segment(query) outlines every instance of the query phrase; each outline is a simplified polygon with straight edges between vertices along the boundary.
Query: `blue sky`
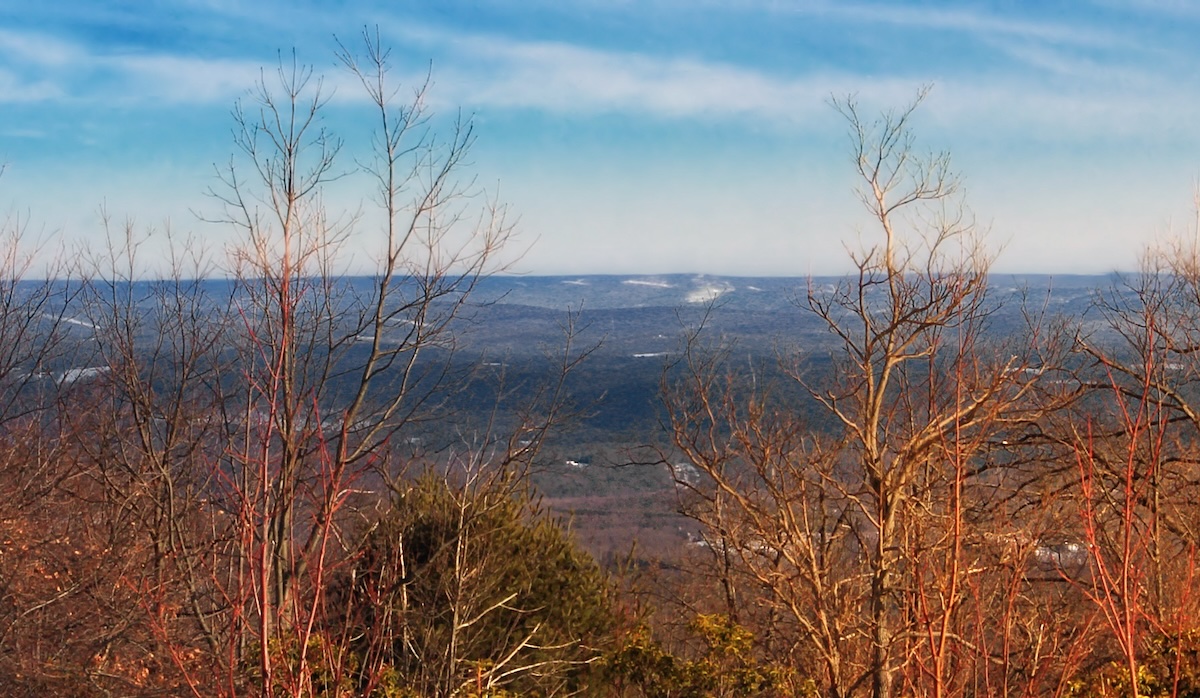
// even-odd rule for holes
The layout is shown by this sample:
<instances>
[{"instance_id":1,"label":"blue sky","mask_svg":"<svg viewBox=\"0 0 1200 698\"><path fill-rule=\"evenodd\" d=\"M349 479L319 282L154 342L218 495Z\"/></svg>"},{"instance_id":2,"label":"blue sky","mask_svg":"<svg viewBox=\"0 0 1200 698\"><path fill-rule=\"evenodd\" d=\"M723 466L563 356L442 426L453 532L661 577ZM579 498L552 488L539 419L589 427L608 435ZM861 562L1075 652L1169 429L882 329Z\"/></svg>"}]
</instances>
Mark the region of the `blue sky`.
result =
<instances>
[{"instance_id":1,"label":"blue sky","mask_svg":"<svg viewBox=\"0 0 1200 698\"><path fill-rule=\"evenodd\" d=\"M796 275L845 272L846 246L873 233L853 196L845 126L827 102L854 92L867 112L906 104L924 83L934 86L915 123L922 148L949 150L966 183L966 201L1000 253L997 270L1019 272L1091 273L1133 268L1142 247L1170 234L1194 232L1193 196L1200 165L1200 4L1179 0L1095 0L973 3L746 0L534 0L307 2L213 0L34 3L0 0L0 192L0 205L39 235L97 244L102 206L117 220L134 219L152 251L161 247L164 229L194 234L218 247L229 242L230 231L196 218L212 209L213 167L233 154L231 107L284 50L317 67L337 93L327 122L353 146L362 139L363 105L334 61L334 35L352 41L365 26L377 27L394 54L397 77L411 84L432 65L431 103L443 114L474 114L478 138L470 169L519 215L522 255L514 269L532 273L694 273ZM354 208L354 188L343 185L333 205Z\"/></svg>"}]
</instances>

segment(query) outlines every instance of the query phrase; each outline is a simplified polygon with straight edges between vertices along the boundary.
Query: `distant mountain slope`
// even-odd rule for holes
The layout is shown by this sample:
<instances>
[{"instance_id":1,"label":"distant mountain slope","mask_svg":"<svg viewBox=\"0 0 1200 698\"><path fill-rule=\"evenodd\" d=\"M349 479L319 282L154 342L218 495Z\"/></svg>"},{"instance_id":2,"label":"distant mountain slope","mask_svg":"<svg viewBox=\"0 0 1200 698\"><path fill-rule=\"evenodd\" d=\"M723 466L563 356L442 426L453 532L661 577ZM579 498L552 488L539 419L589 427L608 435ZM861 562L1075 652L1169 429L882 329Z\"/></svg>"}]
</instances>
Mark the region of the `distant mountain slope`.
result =
<instances>
[{"instance_id":1,"label":"distant mountain slope","mask_svg":"<svg viewBox=\"0 0 1200 698\"><path fill-rule=\"evenodd\" d=\"M496 276L481 281L472 300L478 306L465 338L471 346L520 355L561 344L569 311L573 316L580 343L601 343L603 355L648 358L676 350L684 332L703 323L708 339L736 343L742 351L758 354L823 352L834 346L826 325L804 308L808 291L826 292L845 279L841 277L731 277L680 274L649 276ZM1112 287L1113 276L992 275L991 288L998 309L991 318L991 331L1004 336L1022 332L1027 308L1036 313L1061 314L1084 320L1097 289Z\"/></svg>"}]
</instances>

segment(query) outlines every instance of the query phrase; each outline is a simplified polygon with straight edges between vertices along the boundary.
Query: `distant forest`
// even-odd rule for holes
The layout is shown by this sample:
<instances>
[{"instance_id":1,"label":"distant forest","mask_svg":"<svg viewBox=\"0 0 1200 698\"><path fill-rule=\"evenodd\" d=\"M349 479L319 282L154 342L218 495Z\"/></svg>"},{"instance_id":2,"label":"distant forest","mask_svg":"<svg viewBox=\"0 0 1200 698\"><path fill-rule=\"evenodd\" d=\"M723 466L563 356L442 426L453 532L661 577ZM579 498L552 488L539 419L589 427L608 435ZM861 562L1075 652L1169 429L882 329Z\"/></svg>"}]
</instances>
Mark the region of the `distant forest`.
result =
<instances>
[{"instance_id":1,"label":"distant forest","mask_svg":"<svg viewBox=\"0 0 1200 698\"><path fill-rule=\"evenodd\" d=\"M477 190L466 167L474 137L469 119L434 134L423 95L398 103L383 48L369 38L337 57L363 91L371 152L350 154L321 124L321 84L307 67L284 63L234 115L235 157L215 188L239 244L227 251L176 238L165 274L146 280L135 227L109 227L104 245L62 257L45 275L31 271L39 253L17 221L6 226L0 265L0 691L7 696L262 696L266 697L703 696L1200 696L1200 249L1192 238L1147 249L1138 272L1099 280L992 275L994 254L967 209L948 154L921 151L909 122L925 95L896 110L865 116L852 98L832 102L846 122L859 195L870 223L848 254L848 275L805 279L737 279L706 276L536 278L512 276L502 254L515 229L503 205ZM353 166L379 210L348 221L325 210L323 190ZM349 238L370 244L374 275L341 276Z\"/></svg>"}]
</instances>

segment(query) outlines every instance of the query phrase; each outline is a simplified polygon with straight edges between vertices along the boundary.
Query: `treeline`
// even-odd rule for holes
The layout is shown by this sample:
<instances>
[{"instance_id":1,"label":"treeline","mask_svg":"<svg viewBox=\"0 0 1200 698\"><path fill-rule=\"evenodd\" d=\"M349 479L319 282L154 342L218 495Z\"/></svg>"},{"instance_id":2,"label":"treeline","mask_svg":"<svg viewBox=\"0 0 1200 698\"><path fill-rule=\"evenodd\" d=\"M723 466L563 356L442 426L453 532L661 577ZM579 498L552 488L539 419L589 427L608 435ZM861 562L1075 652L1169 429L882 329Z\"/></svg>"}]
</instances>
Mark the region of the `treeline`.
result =
<instances>
[{"instance_id":1,"label":"treeline","mask_svg":"<svg viewBox=\"0 0 1200 698\"><path fill-rule=\"evenodd\" d=\"M0 286L0 688L3 695L388 696L617 695L622 696L1183 696L1200 694L1200 601L1197 597L1200 249L1187 243L1147 252L1142 270L1094 301L1105 332L1087 336L1076 318L1053 317L1036 297L1026 298L1021 331L999 339L988 329L997 307L986 286L991 257L961 200L948 156L915 149L908 109L863 119L853 100L835 104L847 120L862 200L875 226L841 285L811 289L795 310L821 320L840 345L831 357L782 356L778 380L762 380L698 325L663 376L666 446L634 460L675 464L680 508L704 534L668 565L636 559L606 571L578 547L564 522L543 510L527 479L549 435L589 409L565 389L589 353L568 321L550 374L534 385L506 383L503 369L482 361L490 391L460 357L458 330L488 308L470 295L479 280L504 269L502 251L512 232L502 207L476 191L462 169L473 138L469 122L452 123L437 137L421 91L397 104L385 49L370 37L338 58L363 89L374 151L354 157L322 125L322 83L302 66L284 65L235 113L238 159L221 174L222 221L239 231L241 244L220 254L174 239L170 269L157 281L140 281L139 233L132 225L109 228L107 243L65 259L45 283L27 280L33 256L15 227L8 229ZM330 215L321 196L349 161L379 210L356 218ZM370 250L377 269L370 285L341 283L339 273L351 247ZM463 415L461 404L479 395L493 402L480 420Z\"/></svg>"}]
</instances>

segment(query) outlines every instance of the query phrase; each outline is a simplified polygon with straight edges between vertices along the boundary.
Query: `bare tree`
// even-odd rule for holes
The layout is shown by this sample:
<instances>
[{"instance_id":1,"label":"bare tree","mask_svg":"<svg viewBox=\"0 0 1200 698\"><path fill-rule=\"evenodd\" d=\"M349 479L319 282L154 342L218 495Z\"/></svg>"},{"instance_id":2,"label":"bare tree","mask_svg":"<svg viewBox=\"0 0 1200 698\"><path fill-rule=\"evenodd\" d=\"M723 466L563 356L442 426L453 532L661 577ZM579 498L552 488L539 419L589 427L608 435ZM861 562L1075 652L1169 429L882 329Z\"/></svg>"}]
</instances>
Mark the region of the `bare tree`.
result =
<instances>
[{"instance_id":1,"label":"bare tree","mask_svg":"<svg viewBox=\"0 0 1200 698\"><path fill-rule=\"evenodd\" d=\"M986 479L999 464L991 458L1002 439L1036 423L1051 405L1036 384L1062 350L1043 336L1035 313L1020 344L989 346L982 336L995 307L986 287L991 258L968 212L958 202L958 182L946 153L923 155L917 151L909 124L924 92L909 107L866 121L853 98L833 103L848 122L859 196L875 227L878 240L850 253L854 272L830 289L811 286L799 305L822 322L834 339L832 376L824 380L808 377L797 363L789 371L822 409L824 424L807 425L766 396L720 379L718 365L693 360L685 368L686 381L669 399L675 444L713 482L702 521L719 534L722 555L734 554L741 568L791 623L796 645L820 673L828 696L868 693L883 698L898 690L929 695L949 695L966 656L980 653L965 630L964 608L982 539L971 527L972 502L996 483Z\"/></svg>"},{"instance_id":2,"label":"bare tree","mask_svg":"<svg viewBox=\"0 0 1200 698\"><path fill-rule=\"evenodd\" d=\"M1100 319L1076 339L1076 348L1089 362L1078 372L1095 394L1090 410L1073 418L1067 433L1077 452L1078 473L1072 504L1077 510L1082 528L1078 537L1088 545L1089 574L1080 591L1102 617L1108 641L1097 645L1095 665L1114 660L1123 670L1116 678L1093 666L1091 679L1114 682L1132 692L1186 694L1190 673L1178 660L1164 668L1162 654L1187 655L1186 642L1200 612L1195 593L1195 559L1200 532L1195 506L1200 440L1200 369L1194 357L1200 338L1200 267L1194 232L1145 251L1140 269L1097 295L1095 307Z\"/></svg>"},{"instance_id":3,"label":"bare tree","mask_svg":"<svg viewBox=\"0 0 1200 698\"><path fill-rule=\"evenodd\" d=\"M111 619L114 614L96 613L89 600L113 589L114 569L91 556L104 548L105 534L89 527L96 521L95 510L84 513L77 505L79 493L94 498L97 493L92 481L77 469L78 455L64 412L88 390L75 380L83 375L70 370L76 360L86 360L90 331L74 313L79 286L48 240L39 241L22 216L13 212L0 221L0 685L5 692L70 692L82 684L121 685L124 676L108 677L101 655L107 647L120 654L129 645L113 641L114 632L101 630L97 618Z\"/></svg>"},{"instance_id":4,"label":"bare tree","mask_svg":"<svg viewBox=\"0 0 1200 698\"><path fill-rule=\"evenodd\" d=\"M76 513L43 549L56 560L73 541L105 563L42 600L21 580L3 578L15 607L3 616L6 652L54 617L101 618L95 625L127 629L96 634L106 651L96 673L128 674L127 638L158 663L137 685L208 694L316 695L329 676L349 677L357 664L346 629L329 626L346 612L328 607L328 588L356 559L365 506L404 488L410 465L405 444L427 426L455 422L451 399L472 380L471 362L458 356L458 343L478 280L505 267L501 252L514 234L503 206L486 196L464 170L474 136L469 118L438 122L426 106L427 81L406 94L391 82L388 51L366 32L358 50L341 46L337 56L365 94L373 150L355 161L344 155L341 142L322 122L328 95L320 78L294 58L262 76L256 92L235 110L235 138L241 157L220 170L218 221L241 233L226 259L186 238L170 236L171 263L164 278L143 280L136 225L111 226L107 246L79 254L78 283L24 281L29 262L15 231L0 255L0 422L0 452L22 462L4 470L0 516L14 541L27 545L53 502L69 502ZM524 411L503 420L463 427L457 449L482 482L518 481L562 408L565 375L580 357L567 348L561 371ZM326 189L335 180L364 182L369 211L331 214ZM369 277L346 277L351 246L369 251L376 266ZM119 620L99 608L98 587L137 594L118 603ZM444 469L449 456L436 453L412 467ZM74 528L90 521L87 545ZM72 346L85 350L74 357L58 356ZM9 503L33 508L8 514ZM521 664L513 654L503 672Z\"/></svg>"}]
</instances>

